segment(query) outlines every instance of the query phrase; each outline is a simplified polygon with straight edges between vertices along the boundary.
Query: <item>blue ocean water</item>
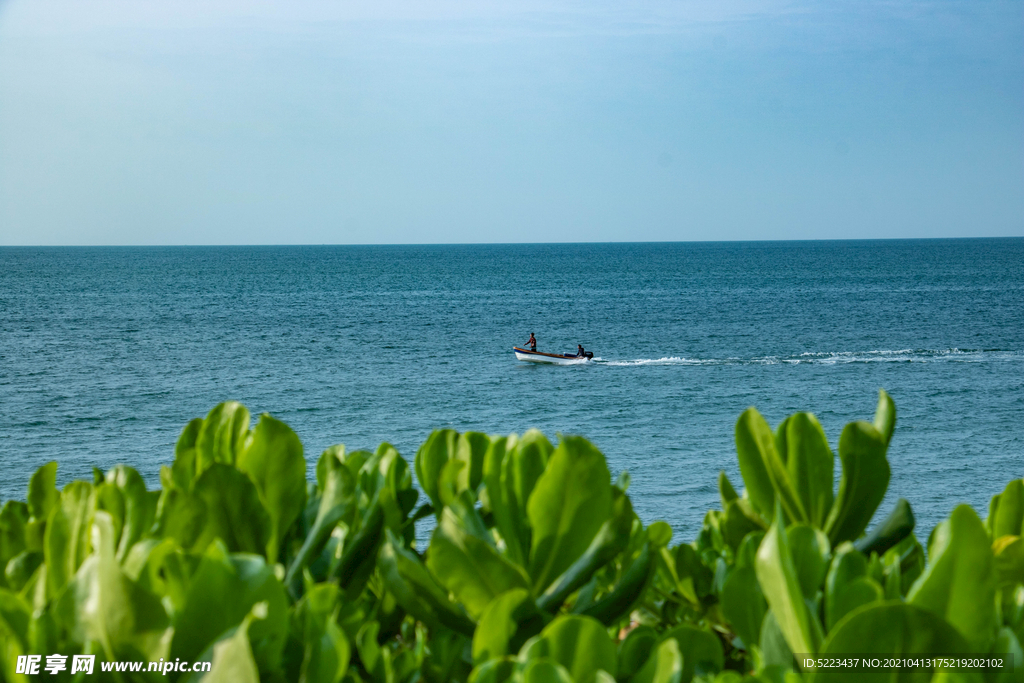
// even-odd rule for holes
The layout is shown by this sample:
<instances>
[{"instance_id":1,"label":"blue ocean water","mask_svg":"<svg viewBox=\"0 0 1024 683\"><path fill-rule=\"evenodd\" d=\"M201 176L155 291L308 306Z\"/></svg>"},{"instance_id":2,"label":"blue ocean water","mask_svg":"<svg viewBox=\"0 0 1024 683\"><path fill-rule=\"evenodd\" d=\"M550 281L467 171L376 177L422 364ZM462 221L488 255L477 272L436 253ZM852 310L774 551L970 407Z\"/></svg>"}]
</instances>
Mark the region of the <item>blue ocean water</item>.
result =
<instances>
[{"instance_id":1,"label":"blue ocean water","mask_svg":"<svg viewBox=\"0 0 1024 683\"><path fill-rule=\"evenodd\" d=\"M179 429L223 399L242 400L255 414L266 410L289 423L302 437L309 463L330 443L368 449L389 440L410 460L430 430L440 427L503 433L538 427L554 439L556 432L584 434L606 454L613 472L630 471L634 505L644 520L666 519L683 539L693 539L706 509L717 506L716 475L722 469L740 486L733 442L733 422L748 405L756 405L773 425L795 410L815 411L834 446L846 421L871 418L880 386L890 391L900 415L889 456L893 472L886 508L900 495L912 501L922 534L964 500L984 511L990 496L1024 471L1024 239L835 242L179 248L0 248L0 496L23 499L31 471L56 458L62 482L120 462L135 466L155 485L159 464L169 464ZM535 331L542 351L573 351L579 342L596 354L595 362L566 368L518 363L510 350Z\"/></svg>"}]
</instances>

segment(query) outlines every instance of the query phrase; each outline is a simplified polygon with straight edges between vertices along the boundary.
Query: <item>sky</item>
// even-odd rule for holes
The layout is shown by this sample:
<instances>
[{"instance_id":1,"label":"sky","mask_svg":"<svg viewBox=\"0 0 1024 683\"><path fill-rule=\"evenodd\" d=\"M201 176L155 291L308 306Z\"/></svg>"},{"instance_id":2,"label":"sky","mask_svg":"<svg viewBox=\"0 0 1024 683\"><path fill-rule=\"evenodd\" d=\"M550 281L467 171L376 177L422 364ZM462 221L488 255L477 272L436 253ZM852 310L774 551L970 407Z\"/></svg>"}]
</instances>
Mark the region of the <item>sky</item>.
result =
<instances>
[{"instance_id":1,"label":"sky","mask_svg":"<svg viewBox=\"0 0 1024 683\"><path fill-rule=\"evenodd\" d=\"M0 245L324 244L565 242L964 237L1024 235L1024 4L1018 0L807 1L689 0L438 0L0 0Z\"/></svg>"}]
</instances>

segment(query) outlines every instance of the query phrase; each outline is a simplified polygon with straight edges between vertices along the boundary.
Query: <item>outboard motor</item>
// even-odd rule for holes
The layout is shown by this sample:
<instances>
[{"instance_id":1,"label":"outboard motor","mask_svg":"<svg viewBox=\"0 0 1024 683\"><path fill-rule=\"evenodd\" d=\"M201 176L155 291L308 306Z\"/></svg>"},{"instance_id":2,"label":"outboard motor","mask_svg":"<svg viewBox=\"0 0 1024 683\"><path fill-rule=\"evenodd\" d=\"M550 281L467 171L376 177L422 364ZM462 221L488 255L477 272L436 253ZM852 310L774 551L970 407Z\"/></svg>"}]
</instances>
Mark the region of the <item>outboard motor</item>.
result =
<instances>
[{"instance_id":1,"label":"outboard motor","mask_svg":"<svg viewBox=\"0 0 1024 683\"><path fill-rule=\"evenodd\" d=\"M586 353L585 351L585 357L588 359L593 359L594 354L591 352L587 351Z\"/></svg>"}]
</instances>

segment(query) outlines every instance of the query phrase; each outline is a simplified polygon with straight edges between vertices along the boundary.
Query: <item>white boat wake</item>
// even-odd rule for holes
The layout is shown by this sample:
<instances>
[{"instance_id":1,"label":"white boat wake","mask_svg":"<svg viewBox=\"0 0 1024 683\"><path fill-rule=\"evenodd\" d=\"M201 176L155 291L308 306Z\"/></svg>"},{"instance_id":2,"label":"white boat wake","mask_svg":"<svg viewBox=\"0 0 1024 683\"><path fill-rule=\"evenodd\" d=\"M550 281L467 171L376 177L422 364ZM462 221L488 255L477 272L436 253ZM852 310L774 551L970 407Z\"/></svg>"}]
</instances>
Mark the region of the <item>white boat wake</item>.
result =
<instances>
[{"instance_id":1,"label":"white boat wake","mask_svg":"<svg viewBox=\"0 0 1024 683\"><path fill-rule=\"evenodd\" d=\"M720 364L713 360L694 359L679 357L665 357L657 359L614 360L607 360L599 357L595 357L593 362L611 366L631 366L654 365L699 365Z\"/></svg>"},{"instance_id":2,"label":"white boat wake","mask_svg":"<svg viewBox=\"0 0 1024 683\"><path fill-rule=\"evenodd\" d=\"M623 359L606 359L598 356L593 359L595 363L610 366L659 366L678 365L687 366L804 364L817 365L837 365L855 363L879 363L998 362L1024 361L1024 352L998 349L966 349L952 348L939 350L919 349L877 350L854 352L806 352L791 356L768 356L745 358L736 357L704 359L672 356L659 358Z\"/></svg>"}]
</instances>

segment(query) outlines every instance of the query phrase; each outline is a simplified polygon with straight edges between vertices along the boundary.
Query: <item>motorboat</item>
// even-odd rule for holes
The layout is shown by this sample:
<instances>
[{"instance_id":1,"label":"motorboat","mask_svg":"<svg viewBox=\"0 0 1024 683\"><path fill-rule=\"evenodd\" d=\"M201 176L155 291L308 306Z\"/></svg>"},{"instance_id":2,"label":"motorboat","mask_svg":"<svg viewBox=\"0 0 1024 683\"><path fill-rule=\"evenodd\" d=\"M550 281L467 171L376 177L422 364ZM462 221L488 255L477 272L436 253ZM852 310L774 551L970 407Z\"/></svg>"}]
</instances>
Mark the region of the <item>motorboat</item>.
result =
<instances>
[{"instance_id":1,"label":"motorboat","mask_svg":"<svg viewBox=\"0 0 1024 683\"><path fill-rule=\"evenodd\" d=\"M529 350L519 347L513 347L514 352L518 360L527 362L544 363L566 365L587 362L593 358L593 353L589 352L585 352L585 356L578 356L575 354L555 354Z\"/></svg>"}]
</instances>

